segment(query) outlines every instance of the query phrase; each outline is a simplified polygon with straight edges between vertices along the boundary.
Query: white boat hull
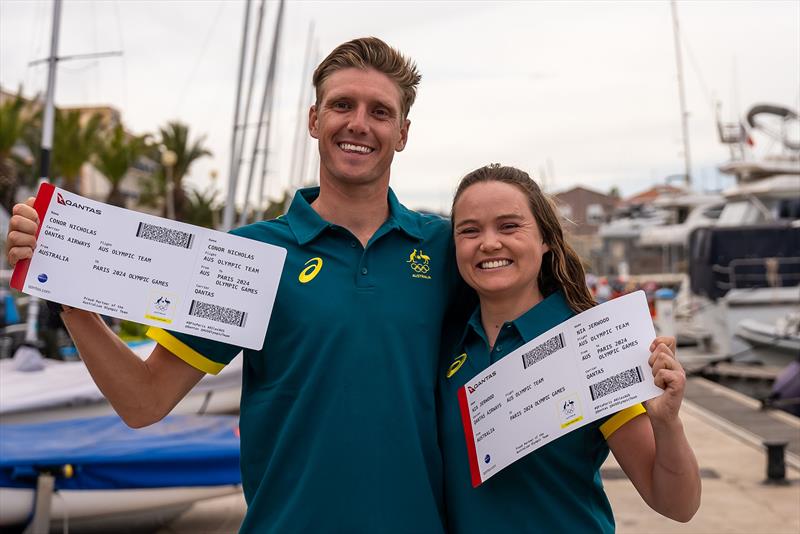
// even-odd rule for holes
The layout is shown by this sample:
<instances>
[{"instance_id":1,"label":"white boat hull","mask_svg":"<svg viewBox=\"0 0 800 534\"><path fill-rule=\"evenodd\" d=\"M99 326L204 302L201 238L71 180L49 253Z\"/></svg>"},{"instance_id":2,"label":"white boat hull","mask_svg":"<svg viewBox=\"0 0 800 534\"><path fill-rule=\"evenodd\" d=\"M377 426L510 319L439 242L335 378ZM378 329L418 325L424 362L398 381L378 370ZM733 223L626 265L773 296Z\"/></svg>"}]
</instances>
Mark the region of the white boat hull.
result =
<instances>
[{"instance_id":1,"label":"white boat hull","mask_svg":"<svg viewBox=\"0 0 800 534\"><path fill-rule=\"evenodd\" d=\"M127 528L131 527L131 521L145 524L165 521L187 509L197 501L233 494L242 491L239 485L226 485L207 487L183 487L119 490L62 490L53 494L51 508L51 526L59 531L61 525L67 524L71 527L82 525L89 525L94 521L108 530L113 522L124 523ZM28 520L32 513L35 499L34 490L10 488L0 488L0 527L22 524Z\"/></svg>"},{"instance_id":2,"label":"white boat hull","mask_svg":"<svg viewBox=\"0 0 800 534\"><path fill-rule=\"evenodd\" d=\"M44 368L38 371L24 372L16 370L14 360L0 360L0 424L19 423L32 423L80 418L112 414L113 410L94 383L84 364L80 361L66 362L44 359ZM202 414L223 414L238 413L241 389L242 357L237 357L217 375L206 375L170 413L181 415ZM134 351L144 359L149 355L154 344L137 347Z\"/></svg>"}]
</instances>

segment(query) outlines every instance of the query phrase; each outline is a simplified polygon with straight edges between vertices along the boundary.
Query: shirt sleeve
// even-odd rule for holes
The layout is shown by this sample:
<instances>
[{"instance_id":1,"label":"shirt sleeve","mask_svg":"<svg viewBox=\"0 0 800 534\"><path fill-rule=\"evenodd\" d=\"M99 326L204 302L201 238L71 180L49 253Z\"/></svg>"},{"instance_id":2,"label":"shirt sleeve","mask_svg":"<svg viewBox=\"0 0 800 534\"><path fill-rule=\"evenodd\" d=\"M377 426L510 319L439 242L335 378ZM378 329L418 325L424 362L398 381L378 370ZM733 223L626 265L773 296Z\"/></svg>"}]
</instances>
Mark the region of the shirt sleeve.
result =
<instances>
[{"instance_id":1,"label":"shirt sleeve","mask_svg":"<svg viewBox=\"0 0 800 534\"><path fill-rule=\"evenodd\" d=\"M153 340L190 365L206 373L216 375L243 349L240 347L181 333L164 330L156 327L150 327L145 335Z\"/></svg>"},{"instance_id":2,"label":"shirt sleeve","mask_svg":"<svg viewBox=\"0 0 800 534\"><path fill-rule=\"evenodd\" d=\"M611 416L599 427L601 432L607 441L613 433L625 424L634 418L647 412L642 403L640 403L622 410Z\"/></svg>"}]
</instances>

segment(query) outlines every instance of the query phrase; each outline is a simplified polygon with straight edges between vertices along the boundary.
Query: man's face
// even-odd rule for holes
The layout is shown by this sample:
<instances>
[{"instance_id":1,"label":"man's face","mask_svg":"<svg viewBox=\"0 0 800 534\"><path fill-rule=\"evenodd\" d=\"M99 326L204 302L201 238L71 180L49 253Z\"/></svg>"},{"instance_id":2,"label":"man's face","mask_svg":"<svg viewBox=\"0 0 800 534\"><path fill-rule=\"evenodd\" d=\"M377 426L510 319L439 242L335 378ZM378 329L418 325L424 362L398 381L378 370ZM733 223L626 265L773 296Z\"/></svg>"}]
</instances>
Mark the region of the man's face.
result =
<instances>
[{"instance_id":1,"label":"man's face","mask_svg":"<svg viewBox=\"0 0 800 534\"><path fill-rule=\"evenodd\" d=\"M311 136L319 140L320 162L320 181L345 185L359 185L377 183L384 181L388 184L391 163L395 152L403 150L407 140L409 121L402 117L400 88L387 76L373 69L346 68L334 72L322 84L319 105L311 108L309 116L309 129Z\"/></svg>"}]
</instances>

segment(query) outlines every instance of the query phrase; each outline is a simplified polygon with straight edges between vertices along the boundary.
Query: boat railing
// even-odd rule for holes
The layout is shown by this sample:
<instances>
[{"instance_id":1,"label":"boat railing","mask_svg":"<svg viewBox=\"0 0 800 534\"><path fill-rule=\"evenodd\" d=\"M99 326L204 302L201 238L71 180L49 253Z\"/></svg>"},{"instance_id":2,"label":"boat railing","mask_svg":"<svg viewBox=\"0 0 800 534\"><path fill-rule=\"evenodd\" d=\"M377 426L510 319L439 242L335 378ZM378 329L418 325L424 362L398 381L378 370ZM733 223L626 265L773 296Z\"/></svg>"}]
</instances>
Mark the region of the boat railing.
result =
<instances>
[{"instance_id":1,"label":"boat railing","mask_svg":"<svg viewBox=\"0 0 800 534\"><path fill-rule=\"evenodd\" d=\"M719 289L726 290L741 288L788 287L800 285L800 257L773 257L769 258L745 258L732 260L726 265L713 264L711 268L714 275L715 284Z\"/></svg>"}]
</instances>

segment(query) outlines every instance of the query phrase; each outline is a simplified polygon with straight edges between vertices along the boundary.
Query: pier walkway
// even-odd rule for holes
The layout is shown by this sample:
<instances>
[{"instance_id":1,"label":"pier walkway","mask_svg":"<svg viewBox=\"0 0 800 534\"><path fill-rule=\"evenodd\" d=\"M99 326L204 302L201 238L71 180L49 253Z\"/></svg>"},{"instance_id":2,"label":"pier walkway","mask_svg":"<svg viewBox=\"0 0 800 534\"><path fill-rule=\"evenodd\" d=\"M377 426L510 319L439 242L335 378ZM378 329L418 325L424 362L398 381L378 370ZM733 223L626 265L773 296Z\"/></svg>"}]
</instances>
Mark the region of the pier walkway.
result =
<instances>
[{"instance_id":1,"label":"pier walkway","mask_svg":"<svg viewBox=\"0 0 800 534\"><path fill-rule=\"evenodd\" d=\"M800 419L777 411L761 411L759 402L702 378L689 378L682 416L687 434L699 461L703 485L703 495L700 510L689 523L683 524L664 518L647 507L611 456L602 469L605 486L614 510L618 534L728 534L798 534L800 530ZM240 523L245 509L242 495L235 495L197 503L189 510L159 530L159 534L208 533L235 533ZM786 485L765 485L767 459L762 442L767 440L783 440L789 442L786 471L788 481Z\"/></svg>"}]
</instances>

